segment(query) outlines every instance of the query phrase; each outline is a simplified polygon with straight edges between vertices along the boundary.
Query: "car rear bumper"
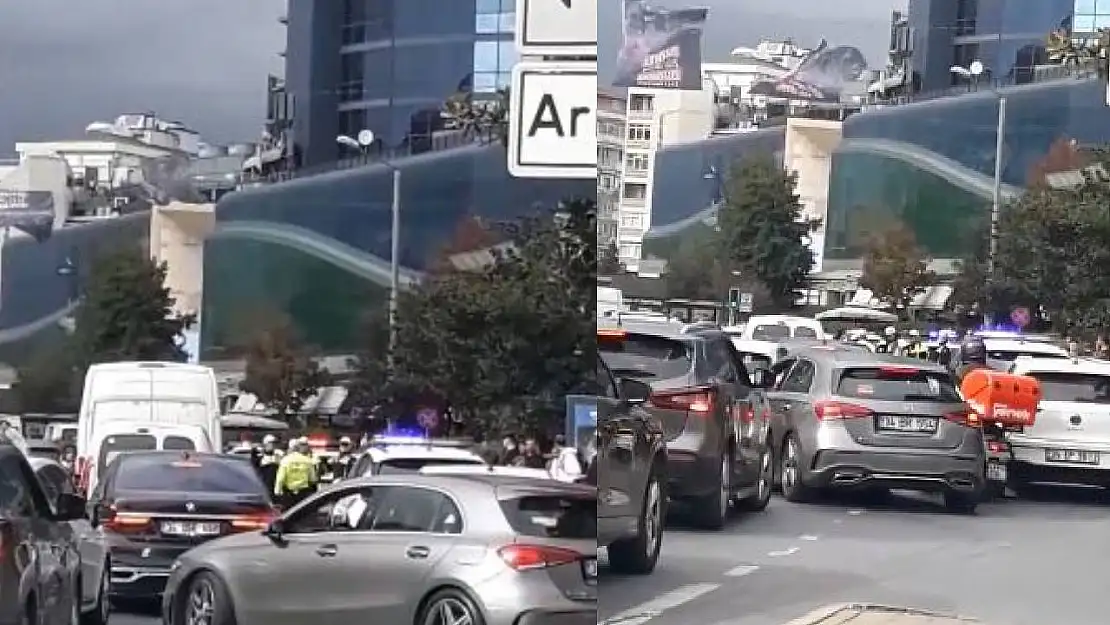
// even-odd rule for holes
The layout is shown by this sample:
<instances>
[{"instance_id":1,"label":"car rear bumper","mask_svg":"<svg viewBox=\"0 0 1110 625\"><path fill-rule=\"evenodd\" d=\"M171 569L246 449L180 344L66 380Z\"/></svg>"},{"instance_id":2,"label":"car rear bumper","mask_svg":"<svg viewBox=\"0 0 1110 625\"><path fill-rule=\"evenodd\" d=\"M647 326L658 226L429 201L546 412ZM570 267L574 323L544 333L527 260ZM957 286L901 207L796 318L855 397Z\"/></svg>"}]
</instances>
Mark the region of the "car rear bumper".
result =
<instances>
[{"instance_id":1,"label":"car rear bumper","mask_svg":"<svg viewBox=\"0 0 1110 625\"><path fill-rule=\"evenodd\" d=\"M721 473L721 463L718 456L695 450L686 450L669 448L667 456L667 494L672 499L683 499L703 496L719 491L719 477Z\"/></svg>"},{"instance_id":2,"label":"car rear bumper","mask_svg":"<svg viewBox=\"0 0 1110 625\"><path fill-rule=\"evenodd\" d=\"M1011 480L1018 482L1050 483L1081 486L1094 486L1110 488L1110 470L1099 466L1081 465L1075 465L1035 464L1022 461L1015 461L1010 464L1009 473Z\"/></svg>"},{"instance_id":3,"label":"car rear bumper","mask_svg":"<svg viewBox=\"0 0 1110 625\"><path fill-rule=\"evenodd\" d=\"M1079 441L1062 441L1051 439L1044 439L1018 435L1010 435L1009 441L1015 463L1042 467L1050 472L1054 472L1064 469L1073 469L1082 473L1090 473L1100 471L1110 471L1110 445ZM1099 463L1095 464L1067 463L1047 462L1046 452L1050 450L1071 450L1087 452L1093 452L1099 454Z\"/></svg>"},{"instance_id":4,"label":"car rear bumper","mask_svg":"<svg viewBox=\"0 0 1110 625\"><path fill-rule=\"evenodd\" d=\"M972 493L980 491L985 485L985 458L981 456L967 456L888 451L847 451L825 450L814 455L812 469L804 479L806 485L824 488L856 488L877 487L924 491L958 491Z\"/></svg>"},{"instance_id":5,"label":"car rear bumper","mask_svg":"<svg viewBox=\"0 0 1110 625\"><path fill-rule=\"evenodd\" d=\"M111 595L116 598L129 599L159 598L164 590L173 565L179 556L192 547L191 545L177 545L132 543L125 541L114 541L109 546L111 557Z\"/></svg>"},{"instance_id":6,"label":"car rear bumper","mask_svg":"<svg viewBox=\"0 0 1110 625\"><path fill-rule=\"evenodd\" d=\"M596 609L586 611L560 612L531 611L523 614L509 625L596 625L598 620Z\"/></svg>"}]
</instances>

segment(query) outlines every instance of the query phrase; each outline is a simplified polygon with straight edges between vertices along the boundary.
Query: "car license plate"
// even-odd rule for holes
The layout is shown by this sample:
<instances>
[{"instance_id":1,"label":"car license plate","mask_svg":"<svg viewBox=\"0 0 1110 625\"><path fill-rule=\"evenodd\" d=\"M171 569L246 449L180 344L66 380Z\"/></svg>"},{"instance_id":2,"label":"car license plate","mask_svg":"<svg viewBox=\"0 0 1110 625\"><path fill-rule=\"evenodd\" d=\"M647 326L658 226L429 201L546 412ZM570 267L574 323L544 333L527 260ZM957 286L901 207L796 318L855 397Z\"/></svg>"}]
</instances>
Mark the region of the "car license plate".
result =
<instances>
[{"instance_id":1,"label":"car license plate","mask_svg":"<svg viewBox=\"0 0 1110 625\"><path fill-rule=\"evenodd\" d=\"M222 526L219 522L168 521L161 524L161 532L166 535L194 537L209 536L215 536L221 534Z\"/></svg>"},{"instance_id":2,"label":"car license plate","mask_svg":"<svg viewBox=\"0 0 1110 625\"><path fill-rule=\"evenodd\" d=\"M938 424L938 419L930 417L902 416L898 415L878 415L878 429L883 430L905 432L928 433L936 432Z\"/></svg>"},{"instance_id":3,"label":"car license plate","mask_svg":"<svg viewBox=\"0 0 1110 625\"><path fill-rule=\"evenodd\" d=\"M597 558L588 558L583 561L583 575L587 582L596 582L597 578Z\"/></svg>"},{"instance_id":4,"label":"car license plate","mask_svg":"<svg viewBox=\"0 0 1110 625\"><path fill-rule=\"evenodd\" d=\"M986 477L988 481L1001 482L1006 482L1008 478L1007 466L999 462L988 462L986 469Z\"/></svg>"},{"instance_id":5,"label":"car license plate","mask_svg":"<svg viewBox=\"0 0 1110 625\"><path fill-rule=\"evenodd\" d=\"M1095 465L1100 463L1100 456L1099 452L1079 450L1059 449L1047 449L1044 454L1047 462L1071 463L1080 464L1090 464Z\"/></svg>"}]
</instances>

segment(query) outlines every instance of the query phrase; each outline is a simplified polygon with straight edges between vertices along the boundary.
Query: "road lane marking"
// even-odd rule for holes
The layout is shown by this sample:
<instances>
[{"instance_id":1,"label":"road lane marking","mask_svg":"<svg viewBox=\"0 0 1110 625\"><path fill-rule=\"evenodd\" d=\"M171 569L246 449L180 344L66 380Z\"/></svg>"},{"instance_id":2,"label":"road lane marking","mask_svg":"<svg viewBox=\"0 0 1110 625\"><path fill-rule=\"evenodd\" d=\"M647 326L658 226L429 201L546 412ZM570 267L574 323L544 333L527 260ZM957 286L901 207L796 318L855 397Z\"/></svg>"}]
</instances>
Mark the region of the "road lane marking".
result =
<instances>
[{"instance_id":1,"label":"road lane marking","mask_svg":"<svg viewBox=\"0 0 1110 625\"><path fill-rule=\"evenodd\" d=\"M628 609L614 616L599 622L599 625L643 625L667 611L683 605L719 588L721 584L705 583L698 583L682 586L653 599Z\"/></svg>"},{"instance_id":2,"label":"road lane marking","mask_svg":"<svg viewBox=\"0 0 1110 625\"><path fill-rule=\"evenodd\" d=\"M800 547L792 546L785 550L768 552L767 556L774 557L782 557L792 555L800 551Z\"/></svg>"},{"instance_id":3,"label":"road lane marking","mask_svg":"<svg viewBox=\"0 0 1110 625\"><path fill-rule=\"evenodd\" d=\"M863 514L863 510L848 510L847 514L851 516L858 516Z\"/></svg>"},{"instance_id":4,"label":"road lane marking","mask_svg":"<svg viewBox=\"0 0 1110 625\"><path fill-rule=\"evenodd\" d=\"M760 567L753 565L739 565L730 570L725 573L725 576L730 577L740 577L748 575L757 571Z\"/></svg>"},{"instance_id":5,"label":"road lane marking","mask_svg":"<svg viewBox=\"0 0 1110 625\"><path fill-rule=\"evenodd\" d=\"M819 537L815 535L803 535L799 537L799 540L806 541L816 541L820 538Z\"/></svg>"}]
</instances>

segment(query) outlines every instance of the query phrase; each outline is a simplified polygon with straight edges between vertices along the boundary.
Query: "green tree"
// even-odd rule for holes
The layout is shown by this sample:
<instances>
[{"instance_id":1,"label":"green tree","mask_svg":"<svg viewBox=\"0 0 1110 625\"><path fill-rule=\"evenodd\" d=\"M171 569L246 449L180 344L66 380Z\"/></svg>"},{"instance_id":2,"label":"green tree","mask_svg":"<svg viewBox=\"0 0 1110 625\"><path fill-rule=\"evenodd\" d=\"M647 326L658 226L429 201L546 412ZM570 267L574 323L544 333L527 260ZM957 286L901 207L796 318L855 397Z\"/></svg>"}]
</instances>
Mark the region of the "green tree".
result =
<instances>
[{"instance_id":1,"label":"green tree","mask_svg":"<svg viewBox=\"0 0 1110 625\"><path fill-rule=\"evenodd\" d=\"M102 257L92 265L83 300L76 313L74 344L79 354L79 365L101 362L141 360L184 361L187 355L182 348L182 333L194 323L193 315L180 316L173 311L174 300L165 284L166 266L153 261L141 251L126 249Z\"/></svg>"},{"instance_id":2,"label":"green tree","mask_svg":"<svg viewBox=\"0 0 1110 625\"><path fill-rule=\"evenodd\" d=\"M718 220L724 255L731 261L731 266L747 278L765 285L773 304L780 309L793 308L800 291L806 287L814 259L805 239L820 225L818 221L804 218L799 196L795 192L796 176L780 167L769 157L747 159L735 164L729 172L725 186L724 201L719 211Z\"/></svg>"},{"instance_id":3,"label":"green tree","mask_svg":"<svg viewBox=\"0 0 1110 625\"><path fill-rule=\"evenodd\" d=\"M305 401L330 382L330 376L313 357L312 350L300 341L289 318L278 314L268 314L256 333L246 342L246 368L244 378L240 384L240 389L253 395L268 408L274 410L279 418L287 418L296 415L304 405Z\"/></svg>"},{"instance_id":4,"label":"green tree","mask_svg":"<svg viewBox=\"0 0 1110 625\"><path fill-rule=\"evenodd\" d=\"M441 112L446 122L447 128L461 131L467 138L476 138L490 143L497 142L507 146L508 134L508 120L509 92L506 87L486 97L476 97L473 91L461 91L450 96L444 103Z\"/></svg>"},{"instance_id":5,"label":"green tree","mask_svg":"<svg viewBox=\"0 0 1110 625\"><path fill-rule=\"evenodd\" d=\"M914 297L923 292L937 280L935 274L928 269L928 259L917 243L914 233L904 225L898 225L875 237L866 252L860 285L872 291L877 298L893 305L899 314L906 313Z\"/></svg>"},{"instance_id":6,"label":"green tree","mask_svg":"<svg viewBox=\"0 0 1110 625\"><path fill-rule=\"evenodd\" d=\"M592 200L565 201L553 217L527 219L515 228L512 246L495 254L493 263L476 271L460 271L447 268L431 275L400 300L392 386L408 393L430 393L442 398L471 428L493 433L508 428L555 427L562 395L582 388L592 375L596 320L593 313L597 271L596 206Z\"/></svg>"},{"instance_id":7,"label":"green tree","mask_svg":"<svg viewBox=\"0 0 1110 625\"><path fill-rule=\"evenodd\" d=\"M610 276L622 273L625 269L619 258L619 251L615 243L611 243L599 249L598 266L598 275Z\"/></svg>"},{"instance_id":8,"label":"green tree","mask_svg":"<svg viewBox=\"0 0 1110 625\"><path fill-rule=\"evenodd\" d=\"M14 390L19 410L23 412L44 413L62 413L75 412L79 409L82 380L72 345L64 341L59 341L34 352L23 366L17 368L17 381L14 386Z\"/></svg>"},{"instance_id":9,"label":"green tree","mask_svg":"<svg viewBox=\"0 0 1110 625\"><path fill-rule=\"evenodd\" d=\"M354 357L347 362L352 373L348 388L356 405L368 408L386 401L399 390L392 385L389 368L389 325L387 308L383 306L366 312L362 328L362 342Z\"/></svg>"}]
</instances>

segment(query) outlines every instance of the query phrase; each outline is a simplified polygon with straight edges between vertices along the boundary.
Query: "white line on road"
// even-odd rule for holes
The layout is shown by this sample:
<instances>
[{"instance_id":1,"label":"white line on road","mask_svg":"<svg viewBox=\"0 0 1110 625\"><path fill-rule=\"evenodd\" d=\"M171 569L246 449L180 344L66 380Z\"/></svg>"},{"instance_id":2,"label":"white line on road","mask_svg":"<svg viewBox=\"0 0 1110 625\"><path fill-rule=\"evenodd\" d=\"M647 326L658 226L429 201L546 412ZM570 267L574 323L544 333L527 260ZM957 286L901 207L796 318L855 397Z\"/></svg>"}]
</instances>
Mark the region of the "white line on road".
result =
<instances>
[{"instance_id":1,"label":"white line on road","mask_svg":"<svg viewBox=\"0 0 1110 625\"><path fill-rule=\"evenodd\" d=\"M803 535L799 537L799 540L813 542L811 541L816 541L820 538L819 537L815 535Z\"/></svg>"},{"instance_id":2,"label":"white line on road","mask_svg":"<svg viewBox=\"0 0 1110 625\"><path fill-rule=\"evenodd\" d=\"M846 513L851 516L858 516L863 514L863 510L850 510Z\"/></svg>"},{"instance_id":3,"label":"white line on road","mask_svg":"<svg viewBox=\"0 0 1110 625\"><path fill-rule=\"evenodd\" d=\"M782 557L792 555L798 552L801 548L794 546L785 550L768 552L767 556L774 557Z\"/></svg>"},{"instance_id":4,"label":"white line on road","mask_svg":"<svg viewBox=\"0 0 1110 625\"><path fill-rule=\"evenodd\" d=\"M697 583L679 587L656 598L628 609L614 616L599 622L599 625L643 625L666 611L683 605L719 588L721 584L703 583Z\"/></svg>"},{"instance_id":5,"label":"white line on road","mask_svg":"<svg viewBox=\"0 0 1110 625\"><path fill-rule=\"evenodd\" d=\"M725 573L725 576L730 577L740 577L748 575L757 571L760 567L753 565L739 565L730 570Z\"/></svg>"}]
</instances>

